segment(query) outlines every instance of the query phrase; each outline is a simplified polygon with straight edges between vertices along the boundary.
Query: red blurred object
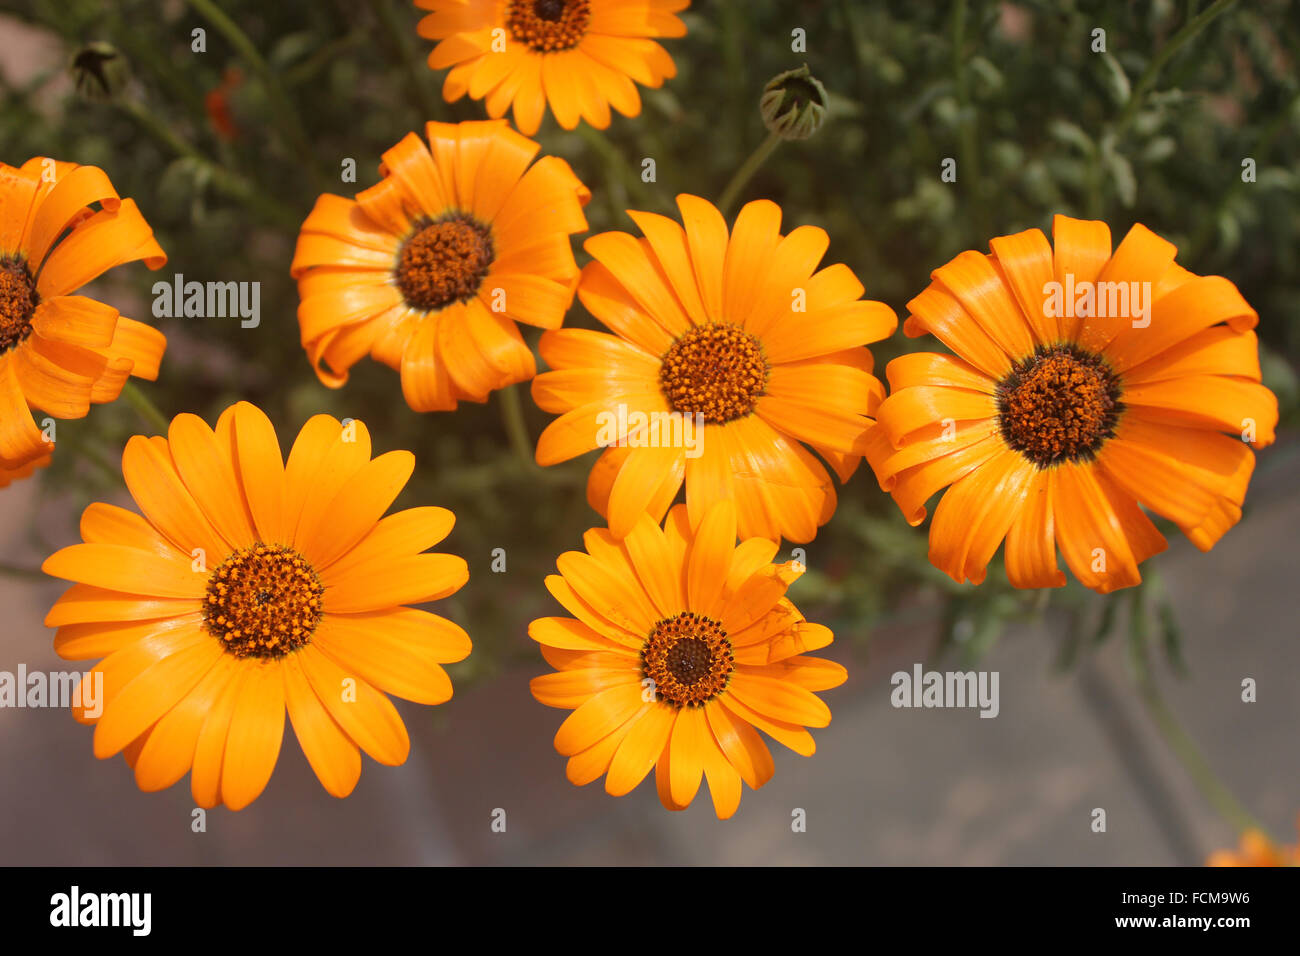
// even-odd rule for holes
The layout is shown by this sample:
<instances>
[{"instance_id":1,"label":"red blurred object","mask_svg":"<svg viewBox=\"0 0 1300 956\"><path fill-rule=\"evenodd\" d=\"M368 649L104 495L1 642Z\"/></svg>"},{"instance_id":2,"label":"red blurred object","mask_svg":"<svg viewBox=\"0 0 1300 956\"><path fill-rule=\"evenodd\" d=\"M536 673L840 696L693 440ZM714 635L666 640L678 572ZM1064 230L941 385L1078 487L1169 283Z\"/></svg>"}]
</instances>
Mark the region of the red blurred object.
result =
<instances>
[{"instance_id":1,"label":"red blurred object","mask_svg":"<svg viewBox=\"0 0 1300 956\"><path fill-rule=\"evenodd\" d=\"M244 75L237 67L230 67L224 71L222 80L219 86L205 94L205 108L213 128L219 137L228 142L237 139L240 131L234 121L230 106L230 96L244 83Z\"/></svg>"}]
</instances>

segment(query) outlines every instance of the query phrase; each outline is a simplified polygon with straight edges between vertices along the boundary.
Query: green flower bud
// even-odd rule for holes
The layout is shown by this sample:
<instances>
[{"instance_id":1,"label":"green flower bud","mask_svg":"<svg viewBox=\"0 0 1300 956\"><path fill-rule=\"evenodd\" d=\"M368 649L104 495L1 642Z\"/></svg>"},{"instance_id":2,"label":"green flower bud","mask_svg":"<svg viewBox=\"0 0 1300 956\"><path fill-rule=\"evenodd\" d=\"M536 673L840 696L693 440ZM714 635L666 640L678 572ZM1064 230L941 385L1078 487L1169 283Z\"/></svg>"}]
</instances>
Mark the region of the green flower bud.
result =
<instances>
[{"instance_id":1,"label":"green flower bud","mask_svg":"<svg viewBox=\"0 0 1300 956\"><path fill-rule=\"evenodd\" d=\"M806 64L799 68L787 71L777 76L767 83L760 101L760 110L767 128L787 140L799 140L811 137L820 127L825 119L827 107L827 93L822 84L813 76Z\"/></svg>"}]
</instances>

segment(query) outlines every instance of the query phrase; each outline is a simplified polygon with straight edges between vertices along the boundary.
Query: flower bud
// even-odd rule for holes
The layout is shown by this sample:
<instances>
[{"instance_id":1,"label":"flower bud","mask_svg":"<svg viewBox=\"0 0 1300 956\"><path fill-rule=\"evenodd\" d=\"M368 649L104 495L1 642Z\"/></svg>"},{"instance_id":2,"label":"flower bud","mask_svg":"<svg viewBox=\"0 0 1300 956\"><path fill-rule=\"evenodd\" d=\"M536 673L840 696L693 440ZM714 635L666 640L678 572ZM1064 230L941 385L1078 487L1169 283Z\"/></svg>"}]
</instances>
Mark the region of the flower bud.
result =
<instances>
[{"instance_id":1,"label":"flower bud","mask_svg":"<svg viewBox=\"0 0 1300 956\"><path fill-rule=\"evenodd\" d=\"M760 102L760 110L767 128L787 140L799 140L811 137L820 127L826 117L827 93L822 84L813 76L806 64L799 68L787 71L773 78L765 87Z\"/></svg>"}]
</instances>

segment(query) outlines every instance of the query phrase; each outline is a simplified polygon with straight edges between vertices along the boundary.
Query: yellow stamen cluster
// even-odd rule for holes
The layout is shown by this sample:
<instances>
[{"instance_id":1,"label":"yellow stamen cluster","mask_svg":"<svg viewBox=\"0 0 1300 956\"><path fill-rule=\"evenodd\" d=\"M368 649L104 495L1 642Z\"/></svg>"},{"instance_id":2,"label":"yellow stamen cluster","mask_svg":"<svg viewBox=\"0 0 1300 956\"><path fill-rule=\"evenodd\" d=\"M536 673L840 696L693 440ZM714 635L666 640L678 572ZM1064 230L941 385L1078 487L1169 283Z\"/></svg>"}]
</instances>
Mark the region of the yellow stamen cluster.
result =
<instances>
[{"instance_id":1,"label":"yellow stamen cluster","mask_svg":"<svg viewBox=\"0 0 1300 956\"><path fill-rule=\"evenodd\" d=\"M39 300L30 272L25 261L17 257L5 256L0 258L0 355L19 344L31 334L32 328L31 321Z\"/></svg>"},{"instance_id":2,"label":"yellow stamen cluster","mask_svg":"<svg viewBox=\"0 0 1300 956\"><path fill-rule=\"evenodd\" d=\"M676 340L663 356L660 374L661 389L674 410L683 414L703 414L705 423L720 424L749 414L767 387L769 367L758 339L733 324L712 323L693 327Z\"/></svg>"},{"instance_id":3,"label":"yellow stamen cluster","mask_svg":"<svg viewBox=\"0 0 1300 956\"><path fill-rule=\"evenodd\" d=\"M232 552L210 575L204 603L204 621L207 629L236 657L277 658L308 644L323 615L322 597L325 589L313 567L300 553L286 546L258 544Z\"/></svg>"},{"instance_id":4,"label":"yellow stamen cluster","mask_svg":"<svg viewBox=\"0 0 1300 956\"><path fill-rule=\"evenodd\" d=\"M577 46L586 34L591 21L590 0L509 0L506 16L506 25L512 38L523 43L536 52L543 53L567 50Z\"/></svg>"},{"instance_id":5,"label":"yellow stamen cluster","mask_svg":"<svg viewBox=\"0 0 1300 956\"><path fill-rule=\"evenodd\" d=\"M673 617L659 621L651 631L642 648L641 657L644 676L652 680L658 698L679 707L699 706L725 690L734 667L734 659L730 640L719 622L691 612L683 612Z\"/></svg>"},{"instance_id":6,"label":"yellow stamen cluster","mask_svg":"<svg viewBox=\"0 0 1300 956\"><path fill-rule=\"evenodd\" d=\"M1100 356L1072 345L1040 346L1033 355L1017 363L998 386L999 424L1005 442L1042 468L1064 461L1090 460L1106 439L1114 434L1114 426L1122 409L1118 379Z\"/></svg>"},{"instance_id":7,"label":"yellow stamen cluster","mask_svg":"<svg viewBox=\"0 0 1300 956\"><path fill-rule=\"evenodd\" d=\"M408 305L419 310L432 311L474 297L488 272L495 253L488 228L465 216L455 217L427 223L403 244L394 273L397 284Z\"/></svg>"}]
</instances>

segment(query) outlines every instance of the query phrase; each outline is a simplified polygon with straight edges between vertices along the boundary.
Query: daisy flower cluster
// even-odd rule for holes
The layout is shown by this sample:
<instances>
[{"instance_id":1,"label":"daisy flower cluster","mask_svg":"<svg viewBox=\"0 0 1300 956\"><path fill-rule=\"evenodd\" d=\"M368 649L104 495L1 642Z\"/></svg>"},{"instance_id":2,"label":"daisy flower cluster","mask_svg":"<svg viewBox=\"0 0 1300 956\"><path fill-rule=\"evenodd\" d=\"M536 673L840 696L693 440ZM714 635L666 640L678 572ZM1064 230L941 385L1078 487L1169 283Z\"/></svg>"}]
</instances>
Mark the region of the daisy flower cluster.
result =
<instances>
[{"instance_id":1,"label":"daisy flower cluster","mask_svg":"<svg viewBox=\"0 0 1300 956\"><path fill-rule=\"evenodd\" d=\"M1256 312L1227 278L1194 274L1167 239L1137 223L1116 244L1107 223L1056 215L1050 227L998 236L939 265L906 305L901 332L928 344L877 369L873 350L899 330L895 308L868 297L868 275L834 259L832 235L761 197L739 208L683 192L670 215L631 208L623 228L590 235L583 173L533 139L548 115L565 131L641 114L641 93L675 77L670 41L685 35L689 0L415 0L446 101L481 101L486 118L394 130L374 184L347 196L322 192L304 218L286 271L298 287L297 328L307 367L325 387L344 389L359 362L387 365L393 406L444 414L525 382L548 423L530 451L543 470L590 454L584 498L598 519L543 583L564 615L536 618L525 628L550 670L531 680L537 702L566 712L553 738L569 781L624 796L652 775L663 807L684 810L706 784L716 816L727 818L776 772L771 741L808 758L832 714L822 695L847 681L828 626L806 619L789 595L805 568L778 553L817 538L863 461L875 483L913 527L928 522L929 561L959 584L981 585L1000 549L1007 580L1018 589L1061 588L1069 576L1100 594L1135 586L1172 526L1207 552L1240 520L1257 450L1275 440L1278 400L1261 382ZM248 807L269 784L288 725L325 791L341 798L357 787L363 753L384 766L403 763L412 745L392 698L439 706L453 697L447 667L471 654L471 630L424 606L452 597L470 578L466 559L440 550L456 518L434 503L393 509L418 464L359 421L318 414L285 431L249 401L234 401L211 422L186 411L124 445L120 475L136 509L91 502L81 515L80 540L50 554L42 569L69 584L46 616L59 655L89 664L105 689L102 713L75 708L100 759L123 755L142 791L166 789L186 777L198 806ZM119 197L102 169L38 157L0 172L0 487L46 465L55 446L40 419L75 419L159 372L167 339L156 329L78 291L109 269L138 261L156 270L167 258L135 202ZM827 111L826 92L805 68L778 77L762 96L773 140L812 136Z\"/></svg>"}]
</instances>

